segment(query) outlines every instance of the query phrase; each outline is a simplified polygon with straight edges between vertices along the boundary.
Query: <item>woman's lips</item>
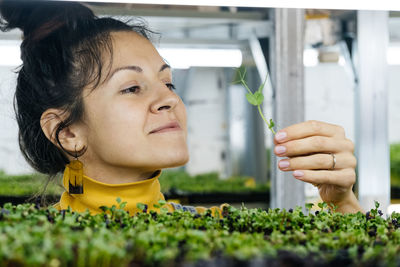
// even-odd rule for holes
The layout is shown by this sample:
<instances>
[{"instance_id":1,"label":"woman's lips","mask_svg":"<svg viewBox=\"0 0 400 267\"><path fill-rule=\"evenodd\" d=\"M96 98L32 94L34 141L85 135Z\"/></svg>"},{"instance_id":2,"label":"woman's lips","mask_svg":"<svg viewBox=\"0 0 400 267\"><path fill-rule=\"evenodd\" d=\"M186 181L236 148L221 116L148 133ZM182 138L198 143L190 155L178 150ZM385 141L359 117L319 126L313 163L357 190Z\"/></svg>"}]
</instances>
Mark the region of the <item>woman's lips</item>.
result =
<instances>
[{"instance_id":1,"label":"woman's lips","mask_svg":"<svg viewBox=\"0 0 400 267\"><path fill-rule=\"evenodd\" d=\"M181 128L177 122L170 122L172 123L168 123L151 131L149 134L158 133L162 133L166 132L175 131L181 130Z\"/></svg>"}]
</instances>

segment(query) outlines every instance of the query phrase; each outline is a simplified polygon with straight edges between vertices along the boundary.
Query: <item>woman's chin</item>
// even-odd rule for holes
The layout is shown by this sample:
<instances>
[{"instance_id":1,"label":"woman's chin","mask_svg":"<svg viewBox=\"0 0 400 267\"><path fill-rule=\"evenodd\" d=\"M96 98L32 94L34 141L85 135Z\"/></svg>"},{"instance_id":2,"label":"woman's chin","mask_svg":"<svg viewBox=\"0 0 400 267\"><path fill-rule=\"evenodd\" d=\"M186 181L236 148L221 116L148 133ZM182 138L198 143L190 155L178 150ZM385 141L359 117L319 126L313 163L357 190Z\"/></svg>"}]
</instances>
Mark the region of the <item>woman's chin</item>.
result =
<instances>
[{"instance_id":1,"label":"woman's chin","mask_svg":"<svg viewBox=\"0 0 400 267\"><path fill-rule=\"evenodd\" d=\"M180 153L177 151L175 151L175 152L168 155L163 155L167 157L164 158L164 160L161 160L163 167L161 168L170 168L182 166L186 164L189 160L189 156L187 151L183 151Z\"/></svg>"}]
</instances>

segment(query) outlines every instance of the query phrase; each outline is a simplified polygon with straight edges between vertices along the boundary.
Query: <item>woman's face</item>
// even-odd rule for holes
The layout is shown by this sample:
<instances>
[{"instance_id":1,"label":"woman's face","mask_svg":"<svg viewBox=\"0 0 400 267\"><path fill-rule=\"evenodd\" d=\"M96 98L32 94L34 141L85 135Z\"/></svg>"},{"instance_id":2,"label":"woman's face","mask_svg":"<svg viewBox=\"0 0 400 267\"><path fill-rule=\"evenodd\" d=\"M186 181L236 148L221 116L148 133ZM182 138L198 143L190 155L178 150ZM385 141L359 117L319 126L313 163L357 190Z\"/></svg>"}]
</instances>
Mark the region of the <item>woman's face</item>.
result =
<instances>
[{"instance_id":1,"label":"woman's face","mask_svg":"<svg viewBox=\"0 0 400 267\"><path fill-rule=\"evenodd\" d=\"M150 41L133 32L116 32L111 34L113 41L113 51L111 71L106 81L93 91L85 88L84 95L85 114L84 119L87 127L86 136L88 149L82 157L85 165L85 175L101 181L111 183L120 183L146 179L155 171L163 168L180 166L188 162L188 153L186 141L187 131L185 106L172 87L172 78L170 68L160 56Z\"/></svg>"}]
</instances>

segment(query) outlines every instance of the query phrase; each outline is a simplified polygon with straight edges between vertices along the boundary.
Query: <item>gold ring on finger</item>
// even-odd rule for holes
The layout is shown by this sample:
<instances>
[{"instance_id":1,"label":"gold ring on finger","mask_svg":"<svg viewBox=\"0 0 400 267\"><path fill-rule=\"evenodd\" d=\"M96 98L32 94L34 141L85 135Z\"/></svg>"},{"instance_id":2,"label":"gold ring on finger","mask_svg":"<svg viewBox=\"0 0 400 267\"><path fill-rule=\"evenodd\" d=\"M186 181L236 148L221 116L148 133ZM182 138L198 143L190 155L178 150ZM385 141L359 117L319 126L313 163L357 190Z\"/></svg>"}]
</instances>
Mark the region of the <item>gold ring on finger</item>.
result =
<instances>
[{"instance_id":1,"label":"gold ring on finger","mask_svg":"<svg viewBox=\"0 0 400 267\"><path fill-rule=\"evenodd\" d=\"M334 170L336 165L336 157L334 153L329 153L332 157L332 168L331 166L330 170Z\"/></svg>"}]
</instances>

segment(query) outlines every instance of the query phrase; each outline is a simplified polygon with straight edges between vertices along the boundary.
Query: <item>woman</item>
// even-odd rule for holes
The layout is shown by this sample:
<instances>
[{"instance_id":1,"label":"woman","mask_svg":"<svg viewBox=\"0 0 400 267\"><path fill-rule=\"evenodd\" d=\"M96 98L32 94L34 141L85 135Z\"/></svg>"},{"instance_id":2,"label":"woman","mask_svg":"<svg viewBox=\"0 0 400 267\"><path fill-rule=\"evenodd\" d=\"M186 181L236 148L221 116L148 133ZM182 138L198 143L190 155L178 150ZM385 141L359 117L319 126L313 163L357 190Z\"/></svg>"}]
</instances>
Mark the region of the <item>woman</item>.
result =
<instances>
[{"instance_id":1,"label":"woman","mask_svg":"<svg viewBox=\"0 0 400 267\"><path fill-rule=\"evenodd\" d=\"M160 200L164 199L159 186L158 178L162 169L184 165L189 160L186 142L186 114L184 104L174 91L170 67L162 58L149 40L149 30L140 25L131 25L109 18L96 18L90 9L78 3L46 2L37 3L8 0L1 2L2 30L20 28L25 33L21 48L23 64L19 72L15 98L20 148L27 161L38 171L53 176L64 170L63 184L66 190L55 207L62 210L70 207L77 212L88 209L93 213L101 212L99 206L111 206L118 197L127 202L126 210L135 214L137 202L145 203L150 209ZM294 178L317 185L323 201L339 206L337 210L344 213L362 211L352 191L355 178L356 161L353 152L353 143L346 138L342 127L315 121L308 121L280 130L275 137L275 152L278 157L287 157L278 163L281 171L293 171ZM203 212L204 208L183 207L169 202L166 206L169 210L185 208L193 212Z\"/></svg>"}]
</instances>

